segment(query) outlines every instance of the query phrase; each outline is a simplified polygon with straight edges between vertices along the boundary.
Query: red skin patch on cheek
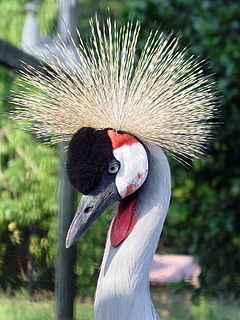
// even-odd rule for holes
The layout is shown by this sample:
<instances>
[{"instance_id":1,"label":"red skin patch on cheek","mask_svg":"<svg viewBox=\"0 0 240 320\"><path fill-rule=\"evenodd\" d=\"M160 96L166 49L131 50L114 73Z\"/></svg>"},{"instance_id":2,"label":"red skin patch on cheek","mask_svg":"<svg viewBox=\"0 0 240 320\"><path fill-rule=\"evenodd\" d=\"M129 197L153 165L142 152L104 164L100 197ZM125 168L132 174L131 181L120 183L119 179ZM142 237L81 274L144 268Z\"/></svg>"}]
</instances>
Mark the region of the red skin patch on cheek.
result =
<instances>
[{"instance_id":1,"label":"red skin patch on cheek","mask_svg":"<svg viewBox=\"0 0 240 320\"><path fill-rule=\"evenodd\" d=\"M139 180L142 180L146 178L148 171L147 169L144 173L138 173L138 176L137 176Z\"/></svg>"},{"instance_id":2,"label":"red skin patch on cheek","mask_svg":"<svg viewBox=\"0 0 240 320\"><path fill-rule=\"evenodd\" d=\"M141 180L143 179L144 175L143 173L138 173L138 179Z\"/></svg>"},{"instance_id":3,"label":"red skin patch on cheek","mask_svg":"<svg viewBox=\"0 0 240 320\"><path fill-rule=\"evenodd\" d=\"M136 182L131 184L127 186L127 190L124 196L124 198L136 191L142 184L143 183L143 179L144 179L147 172L145 173L138 173L137 177L137 181Z\"/></svg>"},{"instance_id":4,"label":"red skin patch on cheek","mask_svg":"<svg viewBox=\"0 0 240 320\"><path fill-rule=\"evenodd\" d=\"M128 134L120 134L112 130L108 130L108 135L112 143L112 148L113 150L123 146L123 145L127 145L130 146L134 144L134 143L138 143L138 142L132 135Z\"/></svg>"},{"instance_id":5,"label":"red skin patch on cheek","mask_svg":"<svg viewBox=\"0 0 240 320\"><path fill-rule=\"evenodd\" d=\"M126 239L133 229L137 222L138 215L139 211L138 199L134 198L131 202L129 202L127 206L124 206L121 202L119 205L117 214L113 222L110 235L111 244L113 247L117 247L120 244Z\"/></svg>"},{"instance_id":6,"label":"red skin patch on cheek","mask_svg":"<svg viewBox=\"0 0 240 320\"><path fill-rule=\"evenodd\" d=\"M124 198L131 194L135 191L136 191L137 187L137 184L133 184L135 183L128 185L127 190L124 196Z\"/></svg>"}]
</instances>

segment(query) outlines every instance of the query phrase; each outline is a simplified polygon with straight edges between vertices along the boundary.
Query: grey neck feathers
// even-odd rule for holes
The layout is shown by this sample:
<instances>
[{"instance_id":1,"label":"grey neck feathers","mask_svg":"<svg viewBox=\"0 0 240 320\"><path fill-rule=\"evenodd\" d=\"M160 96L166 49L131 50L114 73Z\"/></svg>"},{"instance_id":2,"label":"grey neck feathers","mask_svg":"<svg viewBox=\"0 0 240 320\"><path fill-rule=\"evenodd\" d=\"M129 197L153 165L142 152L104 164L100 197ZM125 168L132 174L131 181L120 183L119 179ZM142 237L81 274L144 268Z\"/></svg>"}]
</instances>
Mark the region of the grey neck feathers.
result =
<instances>
[{"instance_id":1,"label":"grey neck feathers","mask_svg":"<svg viewBox=\"0 0 240 320\"><path fill-rule=\"evenodd\" d=\"M139 193L140 207L140 211L138 221L130 235L126 238L122 244L116 248L111 246L108 233L106 246L97 287L94 309L95 315L95 320L155 320L159 319L155 310L152 304L149 292L149 270L159 239L169 205L171 189L170 170L166 157L160 148L152 144L146 144L150 152L149 167L149 172L148 177Z\"/></svg>"}]
</instances>

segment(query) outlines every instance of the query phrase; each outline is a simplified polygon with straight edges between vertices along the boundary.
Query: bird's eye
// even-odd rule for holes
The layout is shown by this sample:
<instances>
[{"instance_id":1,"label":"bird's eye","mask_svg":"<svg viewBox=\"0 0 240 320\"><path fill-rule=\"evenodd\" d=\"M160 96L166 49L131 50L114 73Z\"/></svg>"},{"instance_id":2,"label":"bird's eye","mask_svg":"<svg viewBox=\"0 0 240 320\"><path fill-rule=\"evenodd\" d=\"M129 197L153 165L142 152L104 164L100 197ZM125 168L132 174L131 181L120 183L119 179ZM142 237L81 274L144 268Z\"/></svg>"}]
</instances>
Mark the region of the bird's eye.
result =
<instances>
[{"instance_id":1,"label":"bird's eye","mask_svg":"<svg viewBox=\"0 0 240 320\"><path fill-rule=\"evenodd\" d=\"M110 174L114 174L118 172L120 167L120 166L119 162L114 161L116 162L111 162L109 166L108 171Z\"/></svg>"}]
</instances>

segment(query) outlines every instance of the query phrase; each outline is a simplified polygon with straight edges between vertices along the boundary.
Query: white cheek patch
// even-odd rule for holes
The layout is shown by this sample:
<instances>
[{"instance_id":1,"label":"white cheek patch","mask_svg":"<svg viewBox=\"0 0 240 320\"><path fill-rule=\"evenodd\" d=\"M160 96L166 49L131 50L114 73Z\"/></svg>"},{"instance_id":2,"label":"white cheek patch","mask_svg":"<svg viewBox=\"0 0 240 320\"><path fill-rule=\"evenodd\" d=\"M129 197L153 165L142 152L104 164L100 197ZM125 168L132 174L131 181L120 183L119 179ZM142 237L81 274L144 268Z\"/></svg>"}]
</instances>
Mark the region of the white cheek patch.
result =
<instances>
[{"instance_id":1,"label":"white cheek patch","mask_svg":"<svg viewBox=\"0 0 240 320\"><path fill-rule=\"evenodd\" d=\"M122 198L124 198L130 194L136 191L144 182L147 176L148 170L148 160L146 151L141 143L137 142L131 145L124 145L114 150L113 149L113 154L116 159L120 162L121 167L116 176L115 182L119 193Z\"/></svg>"}]
</instances>

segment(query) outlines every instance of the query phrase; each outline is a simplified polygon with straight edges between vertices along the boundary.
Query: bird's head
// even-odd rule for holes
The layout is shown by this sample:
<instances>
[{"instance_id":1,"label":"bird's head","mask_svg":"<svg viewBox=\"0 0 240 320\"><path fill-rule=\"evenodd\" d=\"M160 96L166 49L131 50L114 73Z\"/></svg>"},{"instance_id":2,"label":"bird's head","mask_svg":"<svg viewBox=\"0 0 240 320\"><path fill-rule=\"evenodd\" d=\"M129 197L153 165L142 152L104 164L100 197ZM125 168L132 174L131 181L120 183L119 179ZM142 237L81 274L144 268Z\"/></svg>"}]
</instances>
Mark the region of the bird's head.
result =
<instances>
[{"instance_id":1,"label":"bird's head","mask_svg":"<svg viewBox=\"0 0 240 320\"><path fill-rule=\"evenodd\" d=\"M74 244L96 218L107 208L117 201L122 201L135 192L143 185L148 173L148 158L145 146L134 137L129 134L117 132L111 129L97 130L89 127L85 127L76 132L71 139L68 150L67 172L70 183L75 189L83 194L76 213L69 229L66 241L67 248Z\"/></svg>"}]
</instances>

